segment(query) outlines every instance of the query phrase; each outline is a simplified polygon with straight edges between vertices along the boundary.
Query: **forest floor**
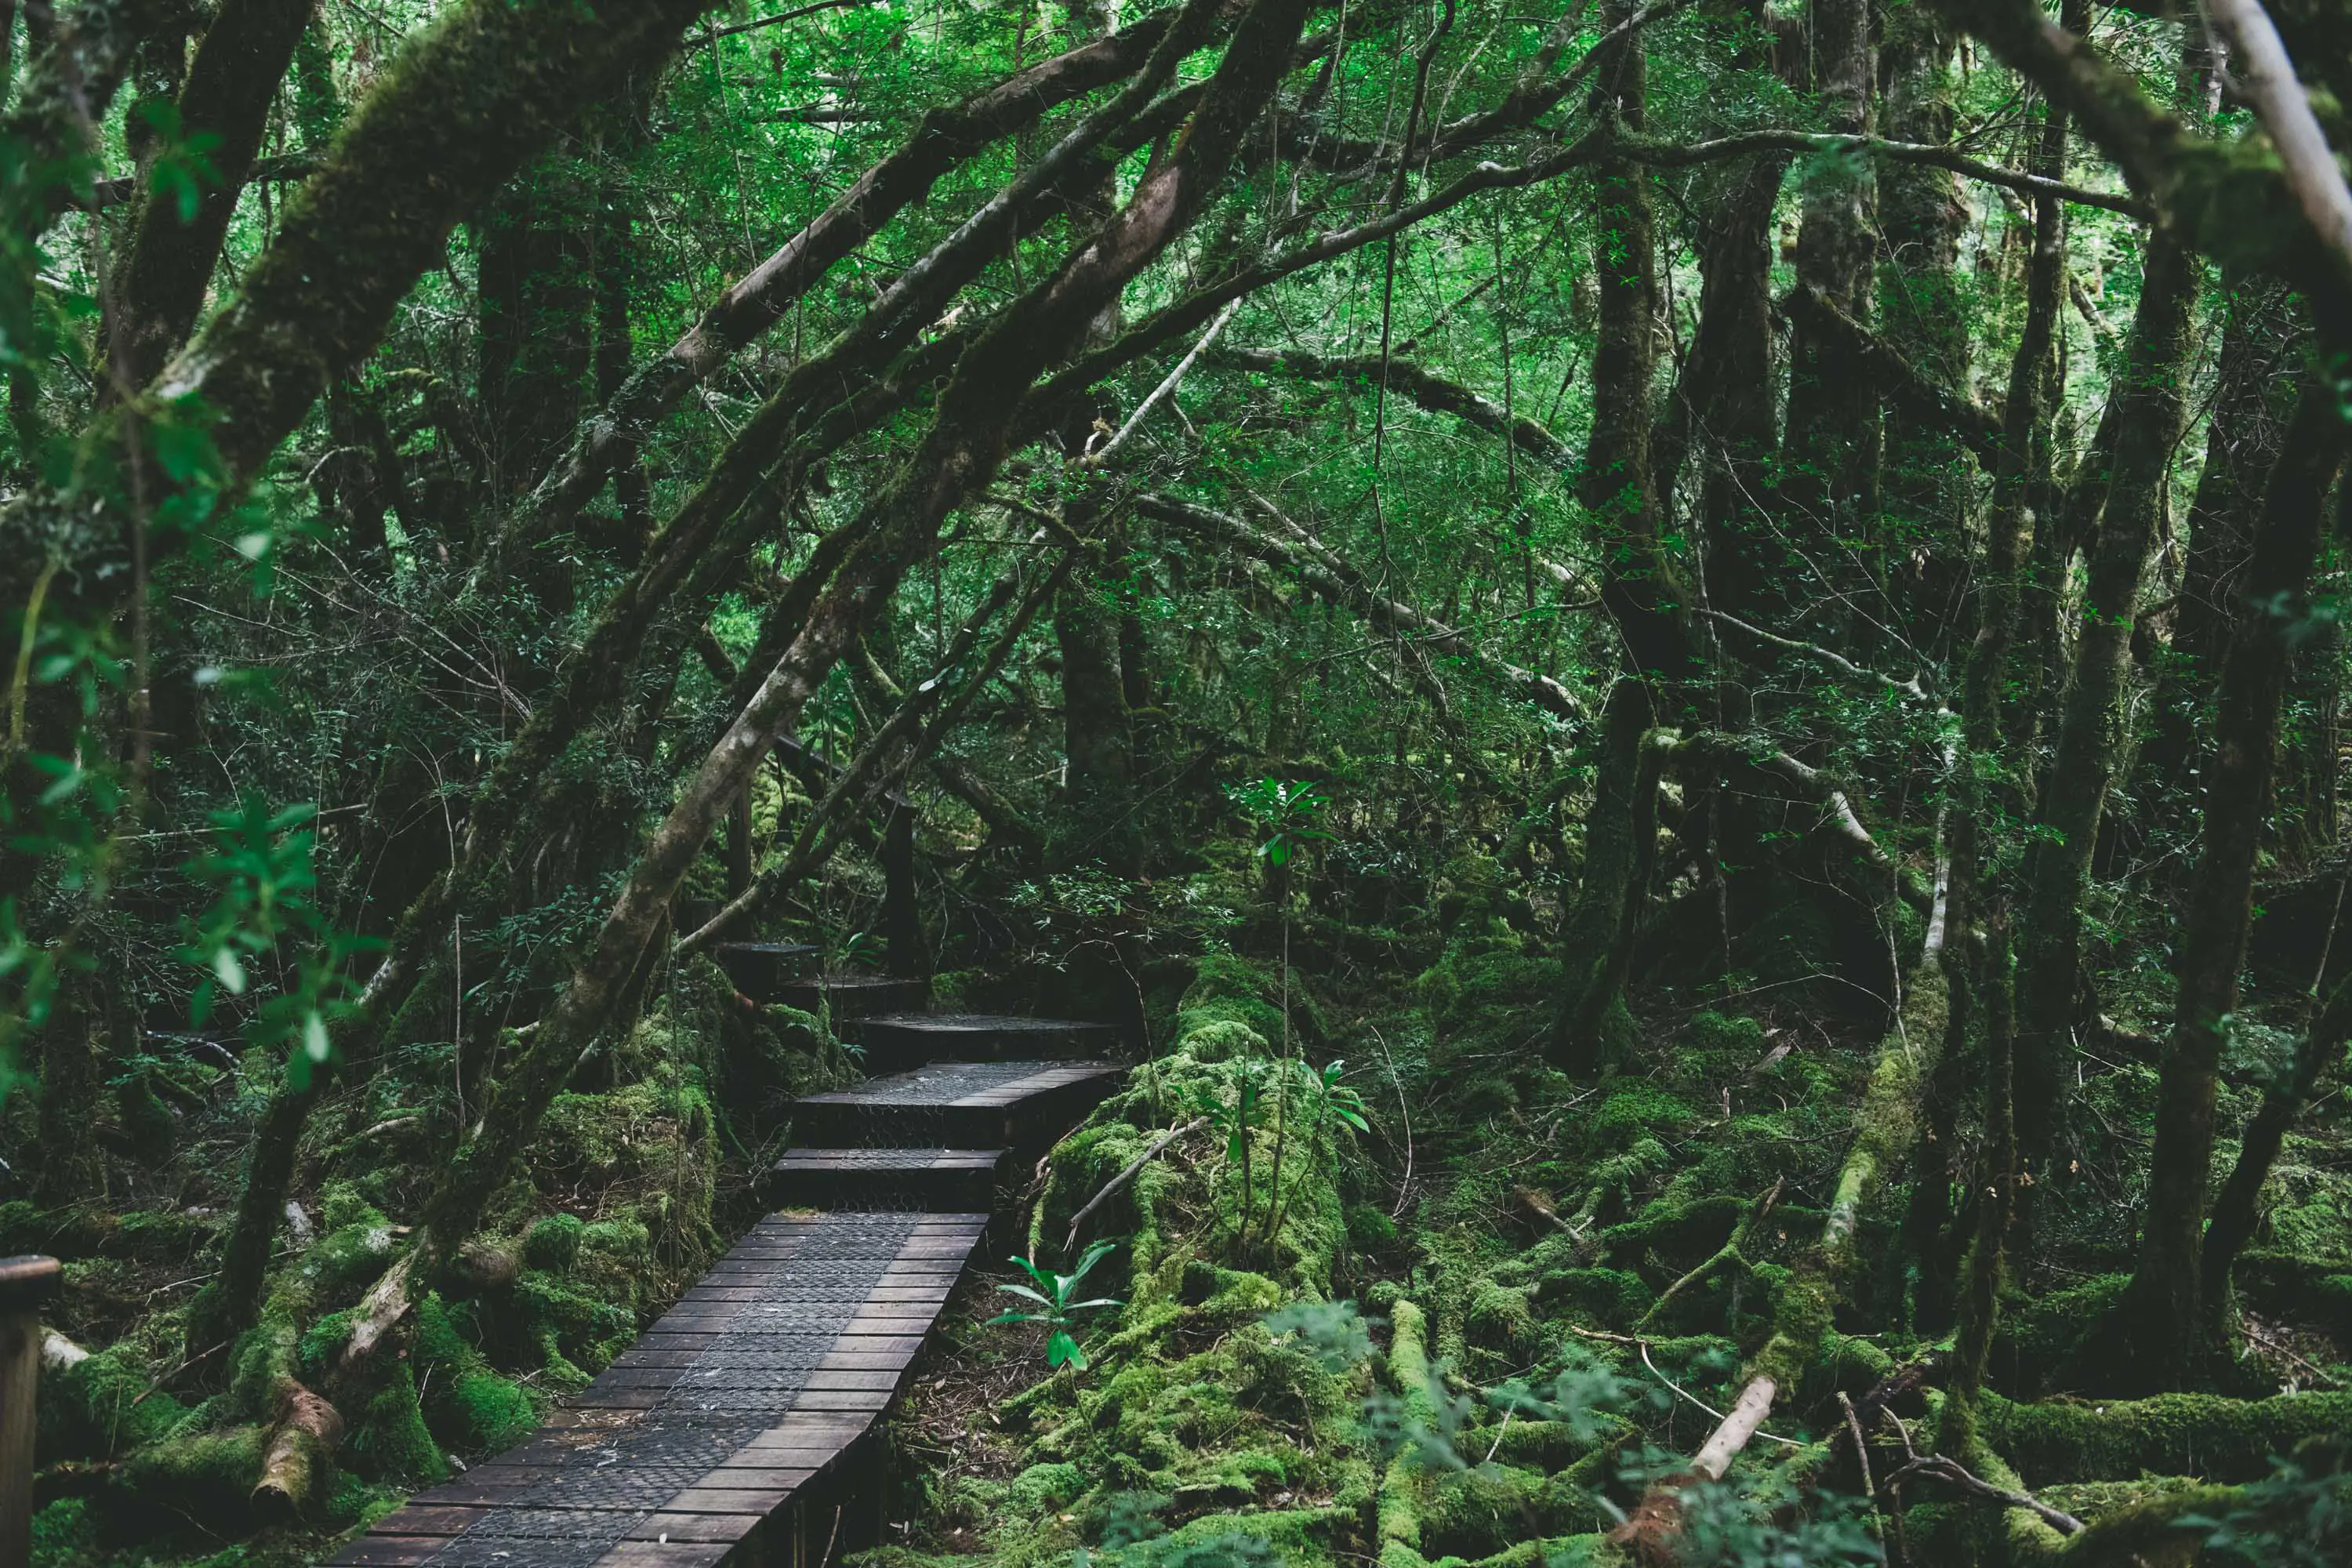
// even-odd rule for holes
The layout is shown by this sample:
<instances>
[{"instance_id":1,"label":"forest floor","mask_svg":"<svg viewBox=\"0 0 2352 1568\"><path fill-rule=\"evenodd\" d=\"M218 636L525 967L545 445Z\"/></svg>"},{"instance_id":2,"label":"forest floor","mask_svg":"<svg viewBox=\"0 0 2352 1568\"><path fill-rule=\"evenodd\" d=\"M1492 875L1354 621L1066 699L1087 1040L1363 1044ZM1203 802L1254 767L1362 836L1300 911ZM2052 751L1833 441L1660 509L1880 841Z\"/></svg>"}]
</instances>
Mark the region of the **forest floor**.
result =
<instances>
[{"instance_id":1,"label":"forest floor","mask_svg":"<svg viewBox=\"0 0 2352 1568\"><path fill-rule=\"evenodd\" d=\"M1291 1047L1362 1098L1272 1097L1247 1133L1248 1192L1226 1127L1199 1127L1150 1161L1080 1232L1117 1245L1080 1293L1125 1303L1076 1318L1088 1366L1049 1370L1040 1330L993 1325L1014 1248L1062 1268L1070 1217L1160 1131L1191 1120L1284 1050L1279 973L1228 956L1192 963L1152 999L1152 1057L1069 1139L956 1297L884 1434L886 1540L858 1546L870 1568L959 1560L1040 1568L1085 1551L1142 1568L1265 1564L1590 1562L1612 1555L1606 1534L1660 1470L1683 1463L1739 1393L1743 1364L1770 1331L1775 1294L1822 1222L1875 1050L1868 1022L1781 1004L1746 1014L1679 1003L1642 1018L1636 1058L1596 1083L1537 1066L1549 966L1502 938L1455 946L1410 984L1293 977ZM446 1307L447 1342L421 1339L404 1406L422 1427L362 1424L305 1519L267 1526L217 1495L230 1420L172 1337L195 1288L242 1115L233 1098L184 1126L177 1156L95 1214L3 1210L9 1247L43 1243L70 1258L60 1330L93 1354L45 1398L40 1568L292 1563L311 1559L447 1468L500 1449L653 1319L753 1214L749 1177L774 1142L758 1113L713 1126L692 1084L730 1083L728 1061L788 1050L793 1020L695 1010L689 984L567 1099L499 1223L526 1264L514 1290ZM2146 1124L2155 1072L2127 1058L2084 1079L2081 1180L2051 1197L2049 1267L2014 1289L1994 1360L1991 1438L2025 1485L2094 1524L2197 1481L2260 1482L2301 1436L2352 1426L2352 1142L2340 1105L2322 1109L2293 1141L2246 1286L2230 1398L2116 1403L2112 1433L2095 1337L2131 1259L2123 1190L2102 1163ZM1738 1562L1790 1549L1809 1562L1869 1561L1875 1545L1839 1410L1907 1364L1936 1365L1951 1332L1934 1279L1864 1267L1806 1373L1735 1473L1725 1516ZM313 1313L350 1302L399 1241L395 1119L362 1094L327 1123L289 1248ZM1902 1549L1916 1564L2037 1560L1987 1549L2005 1510L1933 1499L1912 1497ZM1902 1257L1906 1226L1954 1225L1915 1205L1865 1215L1863 1258ZM767 1091L775 1101L842 1072L824 1046ZM1906 1439L1933 1431L1936 1396L1912 1387L1893 1401ZM1872 1447L1881 1477L1901 1462L1892 1432Z\"/></svg>"}]
</instances>

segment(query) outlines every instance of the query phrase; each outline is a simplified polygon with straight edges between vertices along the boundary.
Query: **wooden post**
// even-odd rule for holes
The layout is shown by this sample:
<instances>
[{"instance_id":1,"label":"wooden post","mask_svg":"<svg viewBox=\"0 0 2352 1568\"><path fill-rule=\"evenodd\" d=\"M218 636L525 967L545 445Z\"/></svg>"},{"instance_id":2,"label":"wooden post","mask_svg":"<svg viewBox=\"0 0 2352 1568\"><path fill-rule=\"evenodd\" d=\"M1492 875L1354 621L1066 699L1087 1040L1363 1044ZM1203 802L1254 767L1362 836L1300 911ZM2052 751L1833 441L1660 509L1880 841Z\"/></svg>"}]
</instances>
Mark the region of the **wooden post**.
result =
<instances>
[{"instance_id":1,"label":"wooden post","mask_svg":"<svg viewBox=\"0 0 2352 1568\"><path fill-rule=\"evenodd\" d=\"M36 1391L41 1354L40 1308L55 1294L61 1272L58 1260L42 1255L0 1258L0 1568L29 1568Z\"/></svg>"},{"instance_id":2,"label":"wooden post","mask_svg":"<svg viewBox=\"0 0 2352 1568\"><path fill-rule=\"evenodd\" d=\"M752 782L748 779L730 807L726 846L727 866L727 896L731 900L749 889L752 879L753 859Z\"/></svg>"},{"instance_id":3,"label":"wooden post","mask_svg":"<svg viewBox=\"0 0 2352 1568\"><path fill-rule=\"evenodd\" d=\"M915 875L915 814L909 805L892 799L886 824L883 858L886 879L884 919L888 972L898 977L919 978L929 971L929 958L924 947Z\"/></svg>"}]
</instances>

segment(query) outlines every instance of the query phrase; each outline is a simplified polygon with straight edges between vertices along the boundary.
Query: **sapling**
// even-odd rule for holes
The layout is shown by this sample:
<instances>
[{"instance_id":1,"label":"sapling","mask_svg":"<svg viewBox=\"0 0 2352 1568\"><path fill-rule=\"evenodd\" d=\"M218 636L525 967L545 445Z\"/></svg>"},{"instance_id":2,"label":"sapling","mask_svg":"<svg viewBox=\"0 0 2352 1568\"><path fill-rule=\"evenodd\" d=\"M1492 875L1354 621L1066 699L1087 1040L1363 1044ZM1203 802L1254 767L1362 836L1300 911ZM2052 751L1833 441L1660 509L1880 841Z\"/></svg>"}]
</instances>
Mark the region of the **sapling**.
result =
<instances>
[{"instance_id":1,"label":"sapling","mask_svg":"<svg viewBox=\"0 0 2352 1568\"><path fill-rule=\"evenodd\" d=\"M1290 1064L1310 1116L1310 1130L1318 1129L1334 1119L1360 1132L1370 1131L1367 1108L1359 1091L1340 1082L1345 1062L1336 1059L1318 1069L1302 1059ZM1264 1238L1270 1244L1278 1233L1286 1197L1279 1187L1277 1169Z\"/></svg>"},{"instance_id":2,"label":"sapling","mask_svg":"<svg viewBox=\"0 0 2352 1568\"><path fill-rule=\"evenodd\" d=\"M1268 867L1270 886L1280 923L1280 969L1281 1058L1286 1062L1292 1060L1292 1036L1289 1003L1291 978L1290 946L1291 867L1312 843L1332 837L1318 823L1330 800L1311 782L1263 778L1228 789L1228 797L1266 835L1255 853ZM1280 1204L1280 1185L1288 1127L1289 1080L1286 1072L1278 1081L1275 1121L1275 1141L1268 1179L1270 1192L1265 1240L1271 1247ZM1243 1230L1246 1231L1248 1211L1245 1178Z\"/></svg>"},{"instance_id":3,"label":"sapling","mask_svg":"<svg viewBox=\"0 0 2352 1568\"><path fill-rule=\"evenodd\" d=\"M1263 1112L1265 1087L1275 1065L1262 1058L1249 1058L1231 1063L1235 1091L1230 1103L1218 1091L1193 1088L1187 1097L1195 1111L1225 1134L1227 1161L1240 1163L1243 1183L1235 1240L1245 1235L1253 1205L1253 1132Z\"/></svg>"},{"instance_id":4,"label":"sapling","mask_svg":"<svg viewBox=\"0 0 2352 1568\"><path fill-rule=\"evenodd\" d=\"M1073 1301L1071 1298L1091 1269L1116 1247L1114 1242L1097 1241L1087 1248L1070 1273L1061 1274L1042 1269L1015 1254L1010 1260L1026 1275L1034 1284L1001 1283L996 1289L1039 1304L1037 1310L1010 1310L989 1321L991 1325L1043 1324L1051 1330L1047 1342L1048 1367L1057 1369L1066 1364L1082 1372L1089 1364L1070 1330L1076 1313L1120 1305L1118 1299L1101 1298Z\"/></svg>"}]
</instances>

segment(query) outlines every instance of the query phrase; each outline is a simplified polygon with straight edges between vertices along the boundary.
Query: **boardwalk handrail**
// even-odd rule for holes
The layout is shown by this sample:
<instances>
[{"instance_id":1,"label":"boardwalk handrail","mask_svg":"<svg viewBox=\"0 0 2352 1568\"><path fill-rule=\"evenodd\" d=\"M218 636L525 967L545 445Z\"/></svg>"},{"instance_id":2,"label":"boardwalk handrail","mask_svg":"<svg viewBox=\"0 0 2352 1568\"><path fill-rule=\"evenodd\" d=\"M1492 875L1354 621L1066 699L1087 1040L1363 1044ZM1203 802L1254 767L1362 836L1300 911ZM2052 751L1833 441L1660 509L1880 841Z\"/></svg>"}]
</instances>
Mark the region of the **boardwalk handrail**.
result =
<instances>
[{"instance_id":1,"label":"boardwalk handrail","mask_svg":"<svg viewBox=\"0 0 2352 1568\"><path fill-rule=\"evenodd\" d=\"M30 1554L36 1394L41 1358L40 1310L54 1297L61 1279L61 1267L55 1258L33 1255L0 1259L0 1568L28 1568Z\"/></svg>"}]
</instances>

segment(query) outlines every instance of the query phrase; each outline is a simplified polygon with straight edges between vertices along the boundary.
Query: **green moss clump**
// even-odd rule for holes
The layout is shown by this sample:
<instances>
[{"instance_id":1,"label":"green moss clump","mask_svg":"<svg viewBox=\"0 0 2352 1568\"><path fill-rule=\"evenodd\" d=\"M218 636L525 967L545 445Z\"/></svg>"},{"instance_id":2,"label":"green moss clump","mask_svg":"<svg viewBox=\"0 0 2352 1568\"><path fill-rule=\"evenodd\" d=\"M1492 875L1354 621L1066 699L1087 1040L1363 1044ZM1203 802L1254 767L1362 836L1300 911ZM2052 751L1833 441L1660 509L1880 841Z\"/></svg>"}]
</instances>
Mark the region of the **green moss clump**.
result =
<instances>
[{"instance_id":1,"label":"green moss clump","mask_svg":"<svg viewBox=\"0 0 2352 1568\"><path fill-rule=\"evenodd\" d=\"M328 1192L323 1204L327 1229L304 1255L298 1272L306 1289L317 1298L347 1300L373 1281L392 1264L395 1241L390 1220L347 1185L339 1185Z\"/></svg>"},{"instance_id":2,"label":"green moss clump","mask_svg":"<svg viewBox=\"0 0 2352 1568\"><path fill-rule=\"evenodd\" d=\"M1644 1138L1682 1131L1698 1121L1697 1111L1679 1097L1646 1080L1633 1080L1615 1085L1605 1096L1586 1124L1587 1136L1594 1146L1620 1150L1629 1149Z\"/></svg>"},{"instance_id":3,"label":"green moss clump","mask_svg":"<svg viewBox=\"0 0 2352 1568\"><path fill-rule=\"evenodd\" d=\"M1387 1213L1371 1204L1359 1203L1348 1205L1346 1212L1346 1228L1349 1246L1359 1253L1373 1254L1384 1251L1396 1243L1399 1234L1396 1225Z\"/></svg>"},{"instance_id":4,"label":"green moss clump","mask_svg":"<svg viewBox=\"0 0 2352 1568\"><path fill-rule=\"evenodd\" d=\"M333 1367L351 1337L353 1314L346 1310L321 1318L302 1332L298 1343L297 1361L306 1381L320 1380Z\"/></svg>"},{"instance_id":5,"label":"green moss clump","mask_svg":"<svg viewBox=\"0 0 2352 1568\"><path fill-rule=\"evenodd\" d=\"M526 1235L522 1249L522 1259L529 1268L559 1273L570 1270L579 1258L586 1224L575 1215L557 1214L540 1219Z\"/></svg>"},{"instance_id":6,"label":"green moss clump","mask_svg":"<svg viewBox=\"0 0 2352 1568\"><path fill-rule=\"evenodd\" d=\"M45 1465L66 1459L109 1459L138 1449L167 1435L189 1414L185 1406L156 1387L158 1373L132 1344L124 1342L92 1353L68 1370L45 1373L38 1381L37 1399L37 1463Z\"/></svg>"},{"instance_id":7,"label":"green moss clump","mask_svg":"<svg viewBox=\"0 0 2352 1568\"><path fill-rule=\"evenodd\" d=\"M476 1456L498 1453L519 1445L529 1437L539 1423L538 1407L520 1385L488 1370L467 1372L452 1380L446 1396L436 1391L430 1427L443 1447Z\"/></svg>"},{"instance_id":8,"label":"green moss clump","mask_svg":"<svg viewBox=\"0 0 2352 1568\"><path fill-rule=\"evenodd\" d=\"M425 1420L409 1362L397 1361L353 1411L344 1406L350 1425L344 1447L360 1474L370 1479L420 1488L439 1482L447 1473L446 1464Z\"/></svg>"},{"instance_id":9,"label":"green moss clump","mask_svg":"<svg viewBox=\"0 0 2352 1568\"><path fill-rule=\"evenodd\" d=\"M268 1438L265 1427L248 1425L218 1431L179 1436L148 1446L123 1460L112 1478L109 1500L146 1512L178 1514L216 1530L239 1532L250 1524L250 1494L259 1479Z\"/></svg>"},{"instance_id":10,"label":"green moss clump","mask_svg":"<svg viewBox=\"0 0 2352 1568\"><path fill-rule=\"evenodd\" d=\"M1006 1489L1006 1501L1029 1512L1065 1508L1088 1489L1086 1477L1078 1466L1066 1462L1050 1462L1033 1466L1014 1477Z\"/></svg>"},{"instance_id":11,"label":"green moss clump","mask_svg":"<svg viewBox=\"0 0 2352 1568\"><path fill-rule=\"evenodd\" d=\"M1655 1300L1656 1292L1633 1272L1617 1268L1568 1268L1546 1274L1538 1287L1538 1299L1547 1304L1559 1303L1581 1315L1604 1324L1628 1324L1636 1321Z\"/></svg>"}]
</instances>

